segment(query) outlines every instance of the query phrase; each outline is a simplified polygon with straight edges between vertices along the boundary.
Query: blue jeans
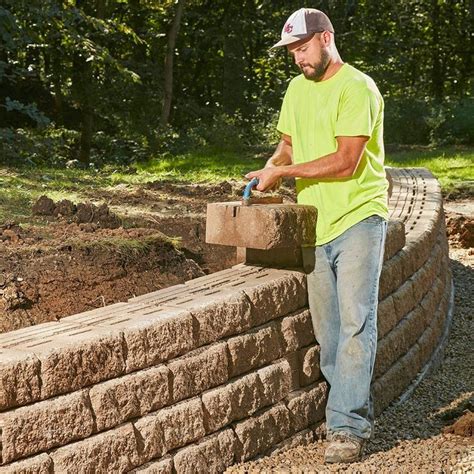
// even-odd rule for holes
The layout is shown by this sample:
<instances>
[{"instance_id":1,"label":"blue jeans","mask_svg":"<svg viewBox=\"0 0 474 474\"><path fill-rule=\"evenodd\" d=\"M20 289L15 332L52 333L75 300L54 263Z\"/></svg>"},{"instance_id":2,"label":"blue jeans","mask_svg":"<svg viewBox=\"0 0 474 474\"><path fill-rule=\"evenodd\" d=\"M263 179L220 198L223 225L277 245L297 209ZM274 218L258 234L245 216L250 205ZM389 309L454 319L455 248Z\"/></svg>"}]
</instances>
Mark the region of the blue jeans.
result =
<instances>
[{"instance_id":1,"label":"blue jeans","mask_svg":"<svg viewBox=\"0 0 474 474\"><path fill-rule=\"evenodd\" d=\"M374 418L371 385L377 342L377 315L379 280L382 265L387 223L383 218L375 215L361 221L330 242L315 248L303 249L303 260L307 275L309 302L315 336L321 347L320 358L321 370L330 386L326 414L327 432L345 431L361 438L368 439L372 435Z\"/></svg>"}]
</instances>

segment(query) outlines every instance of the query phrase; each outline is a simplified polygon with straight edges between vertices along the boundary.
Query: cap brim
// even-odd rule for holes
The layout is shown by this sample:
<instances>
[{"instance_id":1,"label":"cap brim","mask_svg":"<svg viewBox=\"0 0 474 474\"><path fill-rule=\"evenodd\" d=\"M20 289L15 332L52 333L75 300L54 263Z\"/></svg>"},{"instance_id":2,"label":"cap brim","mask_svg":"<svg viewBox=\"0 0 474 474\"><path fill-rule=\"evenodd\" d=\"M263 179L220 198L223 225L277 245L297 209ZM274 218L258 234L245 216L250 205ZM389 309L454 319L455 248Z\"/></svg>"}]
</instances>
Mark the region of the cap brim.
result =
<instances>
[{"instance_id":1,"label":"cap brim","mask_svg":"<svg viewBox=\"0 0 474 474\"><path fill-rule=\"evenodd\" d=\"M308 33L308 34L293 36L287 36L272 46L270 49L272 49L283 46L287 46L288 45L299 41L303 39L311 37L315 33Z\"/></svg>"}]
</instances>

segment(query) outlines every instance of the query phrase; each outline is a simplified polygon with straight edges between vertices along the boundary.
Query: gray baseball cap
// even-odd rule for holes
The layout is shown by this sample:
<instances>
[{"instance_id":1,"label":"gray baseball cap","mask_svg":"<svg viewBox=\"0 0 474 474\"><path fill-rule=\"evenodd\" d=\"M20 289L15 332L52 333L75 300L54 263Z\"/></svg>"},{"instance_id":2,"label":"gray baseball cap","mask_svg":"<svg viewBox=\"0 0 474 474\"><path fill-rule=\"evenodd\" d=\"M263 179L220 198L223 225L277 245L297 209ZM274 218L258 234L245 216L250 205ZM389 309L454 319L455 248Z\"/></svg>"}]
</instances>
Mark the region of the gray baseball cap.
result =
<instances>
[{"instance_id":1,"label":"gray baseball cap","mask_svg":"<svg viewBox=\"0 0 474 474\"><path fill-rule=\"evenodd\" d=\"M319 10L311 8L301 8L292 14L286 21L281 33L281 40L271 47L274 48L288 45L310 36L315 33L325 31L329 31L334 33L333 25L326 14Z\"/></svg>"}]
</instances>

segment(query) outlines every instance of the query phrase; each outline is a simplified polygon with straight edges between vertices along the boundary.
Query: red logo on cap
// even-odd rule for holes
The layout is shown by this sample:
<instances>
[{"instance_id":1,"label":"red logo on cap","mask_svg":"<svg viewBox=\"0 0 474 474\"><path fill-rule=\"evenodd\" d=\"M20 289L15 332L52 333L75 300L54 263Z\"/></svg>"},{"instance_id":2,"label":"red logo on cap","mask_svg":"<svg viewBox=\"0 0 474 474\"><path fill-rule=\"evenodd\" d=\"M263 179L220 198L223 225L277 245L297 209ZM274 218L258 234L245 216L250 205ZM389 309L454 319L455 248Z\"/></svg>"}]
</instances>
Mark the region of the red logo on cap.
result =
<instances>
[{"instance_id":1,"label":"red logo on cap","mask_svg":"<svg viewBox=\"0 0 474 474\"><path fill-rule=\"evenodd\" d=\"M288 22L285 26L284 30L287 34L291 33L293 29L293 25L289 23Z\"/></svg>"}]
</instances>

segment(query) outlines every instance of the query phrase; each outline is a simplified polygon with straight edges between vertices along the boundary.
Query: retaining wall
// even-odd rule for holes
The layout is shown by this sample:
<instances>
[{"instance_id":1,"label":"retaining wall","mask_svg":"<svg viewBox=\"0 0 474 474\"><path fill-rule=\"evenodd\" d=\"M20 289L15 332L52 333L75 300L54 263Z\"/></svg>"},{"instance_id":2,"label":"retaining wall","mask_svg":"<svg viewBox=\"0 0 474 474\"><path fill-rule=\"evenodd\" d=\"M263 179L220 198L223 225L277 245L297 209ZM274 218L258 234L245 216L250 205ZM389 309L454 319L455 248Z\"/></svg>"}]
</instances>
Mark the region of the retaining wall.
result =
<instances>
[{"instance_id":1,"label":"retaining wall","mask_svg":"<svg viewBox=\"0 0 474 474\"><path fill-rule=\"evenodd\" d=\"M156 472L222 472L227 466L278 450L313 441L322 435L327 386L319 371L319 348L314 339L307 303L305 274L296 270L274 269L242 264L236 267L104 308L0 335L0 473ZM390 202L391 216L380 288L379 324L379 346L374 378L376 409L378 413L405 390L436 349L446 323L451 280L441 195L437 181L426 170L391 170L393 188Z\"/></svg>"}]
</instances>

